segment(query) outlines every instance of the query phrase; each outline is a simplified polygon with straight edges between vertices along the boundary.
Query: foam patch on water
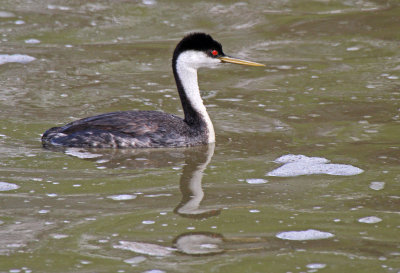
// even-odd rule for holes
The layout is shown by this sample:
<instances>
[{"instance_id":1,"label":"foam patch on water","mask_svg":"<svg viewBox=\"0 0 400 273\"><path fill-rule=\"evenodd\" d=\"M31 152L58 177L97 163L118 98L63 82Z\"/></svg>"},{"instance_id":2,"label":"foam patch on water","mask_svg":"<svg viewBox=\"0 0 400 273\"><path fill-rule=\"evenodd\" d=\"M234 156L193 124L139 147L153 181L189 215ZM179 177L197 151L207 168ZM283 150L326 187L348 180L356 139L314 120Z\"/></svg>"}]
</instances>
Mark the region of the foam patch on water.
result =
<instances>
[{"instance_id":1,"label":"foam patch on water","mask_svg":"<svg viewBox=\"0 0 400 273\"><path fill-rule=\"evenodd\" d=\"M248 178L250 179L246 179L246 182L249 184L263 184L268 182L268 180L256 178Z\"/></svg>"},{"instance_id":2,"label":"foam patch on water","mask_svg":"<svg viewBox=\"0 0 400 273\"><path fill-rule=\"evenodd\" d=\"M30 44L36 44L40 43L40 40L32 38L30 39L25 40L25 43Z\"/></svg>"},{"instance_id":3,"label":"foam patch on water","mask_svg":"<svg viewBox=\"0 0 400 273\"><path fill-rule=\"evenodd\" d=\"M78 148L69 148L65 150L65 154L77 157L83 159L87 159L100 157L103 155L99 154L92 153L85 151L83 151Z\"/></svg>"},{"instance_id":4,"label":"foam patch on water","mask_svg":"<svg viewBox=\"0 0 400 273\"><path fill-rule=\"evenodd\" d=\"M63 234L50 234L51 237L58 240L60 239L64 239L69 237L69 235Z\"/></svg>"},{"instance_id":5,"label":"foam patch on water","mask_svg":"<svg viewBox=\"0 0 400 273\"><path fill-rule=\"evenodd\" d=\"M123 241L119 241L119 245L115 245L112 247L119 249L128 250L136 253L149 255L152 256L167 256L171 255L174 250L175 252L175 249L154 244L146 243L135 242Z\"/></svg>"},{"instance_id":6,"label":"foam patch on water","mask_svg":"<svg viewBox=\"0 0 400 273\"><path fill-rule=\"evenodd\" d=\"M20 63L25 64L35 60L37 59L33 57L28 55L18 54L8 55L10 54L0 54L0 65L7 63Z\"/></svg>"},{"instance_id":7,"label":"foam patch on water","mask_svg":"<svg viewBox=\"0 0 400 273\"><path fill-rule=\"evenodd\" d=\"M128 259L124 260L124 262L132 265L135 265L145 261L146 259L146 257L142 256L138 256Z\"/></svg>"},{"instance_id":8,"label":"foam patch on water","mask_svg":"<svg viewBox=\"0 0 400 273\"><path fill-rule=\"evenodd\" d=\"M138 196L135 195L125 194L119 194L121 195L116 195L108 196L107 198L117 201L133 200L134 199Z\"/></svg>"},{"instance_id":9,"label":"foam patch on water","mask_svg":"<svg viewBox=\"0 0 400 273\"><path fill-rule=\"evenodd\" d=\"M356 175L361 173L364 171L362 169L355 167L351 165L341 164L331 164L329 160L325 158L317 157L309 157L302 155L298 155L289 154L280 157L273 162L278 163L284 164L284 165L266 174L268 176L288 177L304 175L319 174L337 175L346 176Z\"/></svg>"},{"instance_id":10,"label":"foam patch on water","mask_svg":"<svg viewBox=\"0 0 400 273\"><path fill-rule=\"evenodd\" d=\"M384 189L385 183L386 182L371 182L369 188L377 191L380 190Z\"/></svg>"},{"instance_id":11,"label":"foam patch on water","mask_svg":"<svg viewBox=\"0 0 400 273\"><path fill-rule=\"evenodd\" d=\"M306 267L310 269L321 269L326 267L326 264L318 263L314 263L310 264L307 264Z\"/></svg>"},{"instance_id":12,"label":"foam patch on water","mask_svg":"<svg viewBox=\"0 0 400 273\"><path fill-rule=\"evenodd\" d=\"M367 217L366 217L358 219L358 222L363 223L372 224L377 223L382 221L382 219L378 217L374 216L369 216Z\"/></svg>"},{"instance_id":13,"label":"foam patch on water","mask_svg":"<svg viewBox=\"0 0 400 273\"><path fill-rule=\"evenodd\" d=\"M0 182L0 191L7 191L14 190L19 188L19 186L15 184L4 182Z\"/></svg>"},{"instance_id":14,"label":"foam patch on water","mask_svg":"<svg viewBox=\"0 0 400 273\"><path fill-rule=\"evenodd\" d=\"M312 229L308 229L310 230L300 231L290 231L278 233L276 236L277 238L285 240L297 240L295 241L312 240L327 239L335 236L334 235L334 234L328 232L324 232Z\"/></svg>"},{"instance_id":15,"label":"foam patch on water","mask_svg":"<svg viewBox=\"0 0 400 273\"><path fill-rule=\"evenodd\" d=\"M10 12L4 11L0 11L0 18L10 18L15 17L15 14Z\"/></svg>"}]
</instances>

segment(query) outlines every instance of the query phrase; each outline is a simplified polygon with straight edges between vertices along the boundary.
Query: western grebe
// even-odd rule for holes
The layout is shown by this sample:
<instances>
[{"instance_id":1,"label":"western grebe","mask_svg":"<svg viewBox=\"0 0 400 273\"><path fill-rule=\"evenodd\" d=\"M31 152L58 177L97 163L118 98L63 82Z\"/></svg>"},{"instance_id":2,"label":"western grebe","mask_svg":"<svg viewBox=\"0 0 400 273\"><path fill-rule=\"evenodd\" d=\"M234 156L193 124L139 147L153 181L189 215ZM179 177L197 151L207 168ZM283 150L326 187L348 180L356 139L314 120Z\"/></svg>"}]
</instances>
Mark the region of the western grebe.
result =
<instances>
[{"instance_id":1,"label":"western grebe","mask_svg":"<svg viewBox=\"0 0 400 273\"><path fill-rule=\"evenodd\" d=\"M201 67L209 67L221 63L231 63L254 66L264 66L263 64L247 61L226 56L223 52L221 44L213 39L210 35L203 33L192 33L183 38L175 48L172 60L172 68L184 113L184 119L174 115L157 111L122 111L103 114L74 121L61 127L55 127L48 130L42 135L42 142L44 146L53 146L99 148L144 148L193 146L215 142L215 135L213 125L203 103L198 85L197 70Z\"/></svg>"}]
</instances>

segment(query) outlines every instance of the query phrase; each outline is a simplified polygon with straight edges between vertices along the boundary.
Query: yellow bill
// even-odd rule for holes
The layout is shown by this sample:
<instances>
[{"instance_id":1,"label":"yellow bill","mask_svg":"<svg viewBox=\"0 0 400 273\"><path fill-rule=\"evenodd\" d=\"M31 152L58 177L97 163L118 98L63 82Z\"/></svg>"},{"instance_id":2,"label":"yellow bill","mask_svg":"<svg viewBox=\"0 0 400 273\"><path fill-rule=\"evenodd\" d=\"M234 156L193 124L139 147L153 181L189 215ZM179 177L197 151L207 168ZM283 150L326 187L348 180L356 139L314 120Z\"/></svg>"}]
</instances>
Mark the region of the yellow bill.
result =
<instances>
[{"instance_id":1,"label":"yellow bill","mask_svg":"<svg viewBox=\"0 0 400 273\"><path fill-rule=\"evenodd\" d=\"M265 66L264 64L248 61L240 59L230 57L226 56L222 56L224 57L218 57L222 62L238 64L252 66Z\"/></svg>"}]
</instances>

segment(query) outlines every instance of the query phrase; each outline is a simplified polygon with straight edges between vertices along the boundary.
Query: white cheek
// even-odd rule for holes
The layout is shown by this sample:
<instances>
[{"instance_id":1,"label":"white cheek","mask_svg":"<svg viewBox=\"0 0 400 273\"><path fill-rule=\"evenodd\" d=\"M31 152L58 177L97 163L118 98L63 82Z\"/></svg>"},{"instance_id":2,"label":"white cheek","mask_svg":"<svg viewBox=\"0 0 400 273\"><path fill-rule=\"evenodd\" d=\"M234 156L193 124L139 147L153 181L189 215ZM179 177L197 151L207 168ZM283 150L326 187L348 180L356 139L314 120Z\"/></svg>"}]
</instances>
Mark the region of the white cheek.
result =
<instances>
[{"instance_id":1,"label":"white cheek","mask_svg":"<svg viewBox=\"0 0 400 273\"><path fill-rule=\"evenodd\" d=\"M181 53L179 57L178 56L178 61L183 65L187 67L191 67L192 68L197 69L201 67L212 67L222 62L218 59L209 57L205 53L196 51L187 51L182 53Z\"/></svg>"}]
</instances>

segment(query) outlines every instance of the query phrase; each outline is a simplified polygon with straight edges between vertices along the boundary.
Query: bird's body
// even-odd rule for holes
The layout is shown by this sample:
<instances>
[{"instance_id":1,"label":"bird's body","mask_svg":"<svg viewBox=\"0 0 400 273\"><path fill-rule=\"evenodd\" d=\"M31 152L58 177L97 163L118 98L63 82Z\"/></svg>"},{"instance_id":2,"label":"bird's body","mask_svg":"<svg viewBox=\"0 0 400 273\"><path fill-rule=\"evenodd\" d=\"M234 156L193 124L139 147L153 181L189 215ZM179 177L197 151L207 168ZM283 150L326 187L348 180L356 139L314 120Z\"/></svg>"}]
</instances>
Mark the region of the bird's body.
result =
<instances>
[{"instance_id":1,"label":"bird's body","mask_svg":"<svg viewBox=\"0 0 400 273\"><path fill-rule=\"evenodd\" d=\"M215 135L212 123L201 98L197 77L197 69L206 66L213 66L222 62L229 62L257 66L261 66L261 64L245 61L228 57L223 53L221 45L205 33L195 33L187 36L178 44L174 52L172 63L173 72L184 112L184 119L174 115L157 111L125 111L108 113L86 118L72 122L61 127L55 127L48 130L42 136L43 145L71 147L116 148L148 148L193 146L215 142Z\"/></svg>"},{"instance_id":2,"label":"bird's body","mask_svg":"<svg viewBox=\"0 0 400 273\"><path fill-rule=\"evenodd\" d=\"M71 147L115 148L145 148L174 147L191 146L205 144L209 143L204 123L190 126L180 117L158 111L123 111L121 112L114 112L78 120L61 127L55 127L50 129L43 135L43 139L50 139L52 145L59 145Z\"/></svg>"}]
</instances>

